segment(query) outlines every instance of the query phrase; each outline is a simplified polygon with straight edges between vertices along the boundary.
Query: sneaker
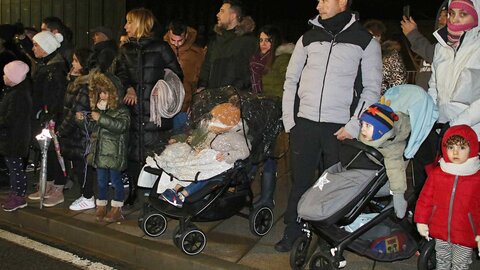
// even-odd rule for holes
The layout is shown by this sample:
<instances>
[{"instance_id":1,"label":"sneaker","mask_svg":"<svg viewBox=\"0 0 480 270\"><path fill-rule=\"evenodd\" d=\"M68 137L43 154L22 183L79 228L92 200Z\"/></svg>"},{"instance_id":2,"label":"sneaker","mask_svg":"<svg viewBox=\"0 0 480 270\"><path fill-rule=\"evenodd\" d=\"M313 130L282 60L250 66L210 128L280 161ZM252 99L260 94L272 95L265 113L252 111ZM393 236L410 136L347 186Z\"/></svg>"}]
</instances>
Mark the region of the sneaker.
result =
<instances>
[{"instance_id":1,"label":"sneaker","mask_svg":"<svg viewBox=\"0 0 480 270\"><path fill-rule=\"evenodd\" d=\"M177 193L177 192L172 189L166 189L161 195L167 202L176 207L180 208L183 206L183 202L179 197Z\"/></svg>"},{"instance_id":2,"label":"sneaker","mask_svg":"<svg viewBox=\"0 0 480 270\"><path fill-rule=\"evenodd\" d=\"M91 209L95 208L95 200L93 196L90 198L85 198L82 194L82 196L73 202L69 207L69 209L75 211L79 211L84 210Z\"/></svg>"},{"instance_id":3,"label":"sneaker","mask_svg":"<svg viewBox=\"0 0 480 270\"><path fill-rule=\"evenodd\" d=\"M13 195L9 197L2 207L4 211L10 212L14 211L18 209L25 208L27 205L27 203L24 197L15 195Z\"/></svg>"},{"instance_id":4,"label":"sneaker","mask_svg":"<svg viewBox=\"0 0 480 270\"><path fill-rule=\"evenodd\" d=\"M49 197L44 200L43 205L43 206L48 207L52 207L64 202L63 187L64 186L59 187L53 187Z\"/></svg>"}]
</instances>

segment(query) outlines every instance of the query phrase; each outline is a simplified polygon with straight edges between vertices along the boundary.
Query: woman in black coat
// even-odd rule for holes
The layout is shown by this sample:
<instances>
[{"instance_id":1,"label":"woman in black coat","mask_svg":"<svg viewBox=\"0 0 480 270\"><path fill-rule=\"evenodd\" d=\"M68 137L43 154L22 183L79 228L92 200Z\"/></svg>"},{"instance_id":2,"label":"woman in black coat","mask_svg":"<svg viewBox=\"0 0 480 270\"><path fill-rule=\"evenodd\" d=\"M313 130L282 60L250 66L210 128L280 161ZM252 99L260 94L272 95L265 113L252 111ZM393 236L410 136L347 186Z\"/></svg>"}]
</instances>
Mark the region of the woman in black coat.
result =
<instances>
[{"instance_id":1,"label":"woman in black coat","mask_svg":"<svg viewBox=\"0 0 480 270\"><path fill-rule=\"evenodd\" d=\"M116 74L120 79L127 90L123 102L130 106L131 118L129 151L128 172L131 177L136 180L150 150L157 146L161 141L161 135L164 130L171 129L172 125L171 119L162 120L162 126L158 127L152 122L150 122L150 97L153 86L160 80L164 78L164 69L167 68L171 70L183 79L182 71L175 55L168 43L155 36L152 30L156 20L150 10L142 8L129 11L126 16L127 22L124 27L131 41L126 43L121 47L117 66ZM133 203L133 197L127 200L128 205Z\"/></svg>"},{"instance_id":2,"label":"woman in black coat","mask_svg":"<svg viewBox=\"0 0 480 270\"><path fill-rule=\"evenodd\" d=\"M31 137L31 121L32 101L30 96L31 86L30 79L26 78L29 69L28 65L21 61L13 61L6 65L4 69L5 73L3 77L5 82L5 86L1 93L2 97L0 103L0 155L3 155L9 171L11 191L6 201L1 204L5 211L12 211L27 206L25 199L27 180L24 169L23 159L28 155L29 146Z\"/></svg>"}]
</instances>

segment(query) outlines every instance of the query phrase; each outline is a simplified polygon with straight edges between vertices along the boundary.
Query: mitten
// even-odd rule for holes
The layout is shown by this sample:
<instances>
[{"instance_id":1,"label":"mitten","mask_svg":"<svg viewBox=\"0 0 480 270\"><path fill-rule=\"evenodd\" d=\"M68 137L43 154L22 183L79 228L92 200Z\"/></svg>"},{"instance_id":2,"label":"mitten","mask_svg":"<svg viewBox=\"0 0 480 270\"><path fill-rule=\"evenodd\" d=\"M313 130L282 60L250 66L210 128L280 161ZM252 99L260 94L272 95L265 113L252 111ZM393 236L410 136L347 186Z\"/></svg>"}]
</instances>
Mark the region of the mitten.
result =
<instances>
[{"instance_id":1,"label":"mitten","mask_svg":"<svg viewBox=\"0 0 480 270\"><path fill-rule=\"evenodd\" d=\"M477 235L475 239L475 240L477 243L478 250L479 254L478 254L480 257L480 235Z\"/></svg>"},{"instance_id":2,"label":"mitten","mask_svg":"<svg viewBox=\"0 0 480 270\"><path fill-rule=\"evenodd\" d=\"M394 194L393 195L393 202L394 208L396 215L399 219L403 219L405 216L408 205L407 201L405 200L404 195L403 193L396 193Z\"/></svg>"},{"instance_id":3,"label":"mitten","mask_svg":"<svg viewBox=\"0 0 480 270\"><path fill-rule=\"evenodd\" d=\"M427 224L417 223L417 229L420 235L424 237L428 242L431 238L429 236L429 228Z\"/></svg>"}]
</instances>

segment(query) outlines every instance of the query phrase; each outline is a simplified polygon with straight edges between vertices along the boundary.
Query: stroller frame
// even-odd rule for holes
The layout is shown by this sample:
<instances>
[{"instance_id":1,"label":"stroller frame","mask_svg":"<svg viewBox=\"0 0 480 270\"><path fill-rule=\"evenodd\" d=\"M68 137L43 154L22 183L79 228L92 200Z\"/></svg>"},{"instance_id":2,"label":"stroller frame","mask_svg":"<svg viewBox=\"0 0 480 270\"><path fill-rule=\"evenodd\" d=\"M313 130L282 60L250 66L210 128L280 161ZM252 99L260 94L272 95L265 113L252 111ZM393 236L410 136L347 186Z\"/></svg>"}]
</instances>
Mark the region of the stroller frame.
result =
<instances>
[{"instance_id":1,"label":"stroller frame","mask_svg":"<svg viewBox=\"0 0 480 270\"><path fill-rule=\"evenodd\" d=\"M150 193L148 202L144 207L144 214L137 220L140 227L149 237L156 237L161 235L165 232L167 225L167 218L179 219L179 226L174 230L173 243L187 255L197 255L206 247L206 235L193 222L215 221L225 219L236 215L248 219L250 231L255 235L262 236L268 233L273 225L273 207L265 203L254 207L251 184L254 179L251 174L255 165L266 159L267 153L281 129L281 104L278 99L274 99L259 97L249 93L240 93L230 85L219 89L206 89L195 95L192 113L192 122L198 121L202 115L210 112L214 105L226 102L234 95L238 96L240 102L241 120L248 124L249 134L252 138L250 156L243 160L236 161L233 167L226 171L209 179L206 185L186 198L182 208L178 208L162 200L157 192L158 183L162 173L167 173L160 169L145 167L145 171L157 176L157 180ZM249 214L241 212L244 207L248 207Z\"/></svg>"},{"instance_id":2,"label":"stroller frame","mask_svg":"<svg viewBox=\"0 0 480 270\"><path fill-rule=\"evenodd\" d=\"M374 200L375 196L382 187L386 184L388 180L383 162L383 156L375 149L371 147L354 140L347 140L343 142L360 150L360 151L346 167L360 157L360 153L364 152L375 159L377 163L382 164L381 168L377 171L375 178L365 188L367 191L350 210L342 217L337 217L338 221L334 225L326 226L322 226L321 222L309 221L302 220L302 229L303 235L294 242L290 256L290 264L293 269L303 269L311 254L310 265L310 269L337 269L345 267L347 263L343 255L344 251L348 249L374 260L381 261L393 261L391 256L375 256L364 249L360 244L356 242L363 234L382 222L395 215L392 204L384 206ZM352 223L362 212L368 206L380 212L379 214L359 228L350 233L343 230L340 226ZM411 238L420 241L413 225L405 219L398 223L408 234ZM320 250L312 255L310 249L310 245L313 238L313 233L318 234ZM399 260L409 258L417 251L417 245L413 245L401 256L397 256L393 260Z\"/></svg>"}]
</instances>

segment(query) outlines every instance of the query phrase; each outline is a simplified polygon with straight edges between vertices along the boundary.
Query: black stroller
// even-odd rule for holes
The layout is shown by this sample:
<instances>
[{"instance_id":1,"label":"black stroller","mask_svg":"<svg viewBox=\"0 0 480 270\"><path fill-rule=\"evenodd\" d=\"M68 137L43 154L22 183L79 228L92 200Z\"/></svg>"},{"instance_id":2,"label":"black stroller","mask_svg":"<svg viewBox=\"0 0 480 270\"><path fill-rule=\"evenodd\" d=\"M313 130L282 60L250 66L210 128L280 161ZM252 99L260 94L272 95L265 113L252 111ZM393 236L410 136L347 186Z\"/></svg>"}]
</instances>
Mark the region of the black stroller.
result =
<instances>
[{"instance_id":1,"label":"black stroller","mask_svg":"<svg viewBox=\"0 0 480 270\"><path fill-rule=\"evenodd\" d=\"M302 199L299 204L299 215L301 219L303 235L294 244L290 255L290 264L293 269L302 269L309 262L310 269L337 269L345 267L346 263L343 253L346 249L376 261L389 262L411 258L419 249L421 253L418 262L419 269L431 269L434 259L432 241L427 242L419 236L413 223L412 218L408 216L401 220L396 218L391 197L388 191L388 180L382 154L375 149L354 140L343 141L340 157L340 162L327 169L315 185L306 192L304 196L319 186L316 196L309 196L317 200L308 205L301 206ZM385 93L385 97L392 101L391 107L396 111L400 111L410 116L412 129L408 143L421 144L425 138L418 130L429 131L439 114L431 99L425 91L417 86L409 85L401 85L390 89ZM421 188L421 184L410 183L406 198L410 209L414 204ZM318 236L320 250L310 257L312 251L310 247L313 233ZM333 185L323 185L327 180L320 181L326 173L337 177L329 177L330 181L337 182ZM409 151L409 159L416 153ZM358 223L365 215L370 217Z\"/></svg>"},{"instance_id":2,"label":"black stroller","mask_svg":"<svg viewBox=\"0 0 480 270\"><path fill-rule=\"evenodd\" d=\"M173 243L187 255L197 255L206 247L206 235L192 223L221 220L237 215L247 218L252 233L259 236L267 235L273 224L273 210L267 205L252 208L253 193L250 185L254 178L250 176L250 172L255 170L255 166L267 157L268 152L281 129L281 104L279 99L264 98L245 93L239 93L232 87L224 87L219 89L207 89L194 96L190 120L184 132L188 133L190 128L194 128L199 124L199 120L216 105L226 102L233 96L238 96L240 103L241 119L248 127L248 137L251 143L250 155L247 159L236 161L232 168L208 179L206 185L196 192L185 198L182 208L178 208L163 200L157 189L161 175L166 173L161 168L145 167L144 171L157 176L157 180L151 190L143 214L138 221L140 227L148 236L155 237L162 235L167 227L167 217L179 220L179 226L174 230ZM240 212L244 207L248 207L250 214L245 214ZM158 149L156 153L161 153L163 149ZM173 175L167 174L173 179ZM196 182L195 178L190 182Z\"/></svg>"},{"instance_id":3,"label":"black stroller","mask_svg":"<svg viewBox=\"0 0 480 270\"><path fill-rule=\"evenodd\" d=\"M346 151L354 154L344 157L341 162L342 169L355 170L359 169L363 172L370 172L366 181L358 185L357 195L331 215L322 220L302 220L304 234L294 244L290 257L290 262L292 269L303 269L309 259L310 247L313 232L319 237L319 243L320 251L313 254L310 260L310 269L337 269L345 267L346 263L343 253L346 249L374 260L388 262L406 259L412 257L420 247L419 243L423 242L416 231L414 224L407 218L399 221L395 216L394 210L389 200L384 197L375 198L376 196L388 180L383 162L383 157L378 151L355 140L344 142L343 148L351 148ZM354 230L348 228L361 214L367 212L373 217ZM409 206L416 200L412 195L409 199ZM326 170L337 170L339 167L332 167ZM367 155L374 158L376 162L370 160Z\"/></svg>"}]
</instances>

